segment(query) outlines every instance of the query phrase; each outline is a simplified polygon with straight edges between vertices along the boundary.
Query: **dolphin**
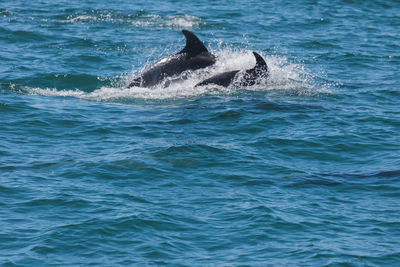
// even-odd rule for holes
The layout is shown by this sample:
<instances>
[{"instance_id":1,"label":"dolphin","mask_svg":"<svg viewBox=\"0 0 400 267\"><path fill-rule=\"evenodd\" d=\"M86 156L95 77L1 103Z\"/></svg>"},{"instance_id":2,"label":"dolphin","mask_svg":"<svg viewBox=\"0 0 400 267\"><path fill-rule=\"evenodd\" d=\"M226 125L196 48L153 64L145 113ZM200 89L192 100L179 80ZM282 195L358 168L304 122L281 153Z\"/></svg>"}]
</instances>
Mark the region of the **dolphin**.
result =
<instances>
[{"instance_id":1,"label":"dolphin","mask_svg":"<svg viewBox=\"0 0 400 267\"><path fill-rule=\"evenodd\" d=\"M268 66L263 58L257 53L252 52L256 59L256 64L254 68L243 71L236 70L227 72L224 72L211 77L195 85L195 86L202 86L210 84L213 84L222 86L227 87L231 84L234 84L236 86L251 86L259 82L263 79L268 78L269 74Z\"/></svg>"},{"instance_id":2,"label":"dolphin","mask_svg":"<svg viewBox=\"0 0 400 267\"><path fill-rule=\"evenodd\" d=\"M216 61L215 56L210 53L204 45L198 38L198 37L188 30L181 30L186 39L186 46L179 52L161 60L145 70L129 84L129 88L134 86L143 87L151 87L159 83L165 78L180 74L185 71L190 70L195 70L204 68L214 64Z\"/></svg>"}]
</instances>

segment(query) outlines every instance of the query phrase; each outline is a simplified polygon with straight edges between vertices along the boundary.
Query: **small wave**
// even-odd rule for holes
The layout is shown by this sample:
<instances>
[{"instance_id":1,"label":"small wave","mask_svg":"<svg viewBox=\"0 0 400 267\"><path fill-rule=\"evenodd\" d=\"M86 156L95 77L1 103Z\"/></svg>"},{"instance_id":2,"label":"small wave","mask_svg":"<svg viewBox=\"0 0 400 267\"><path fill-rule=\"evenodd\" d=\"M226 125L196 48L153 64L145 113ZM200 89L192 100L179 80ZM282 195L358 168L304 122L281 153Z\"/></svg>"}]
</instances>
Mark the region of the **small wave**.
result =
<instances>
[{"instance_id":1,"label":"small wave","mask_svg":"<svg viewBox=\"0 0 400 267\"><path fill-rule=\"evenodd\" d=\"M142 16L130 22L133 25L139 27L148 27L182 29L190 29L197 28L205 24L201 19L201 18L189 15L166 16L162 16L151 14Z\"/></svg>"},{"instance_id":2,"label":"small wave","mask_svg":"<svg viewBox=\"0 0 400 267\"><path fill-rule=\"evenodd\" d=\"M26 87L22 89L26 91L29 93L38 95L49 96L55 96L68 97L72 97L83 98L85 94L86 93L77 89L75 90L61 90L46 88L47 89L36 88L32 88Z\"/></svg>"},{"instance_id":3,"label":"small wave","mask_svg":"<svg viewBox=\"0 0 400 267\"><path fill-rule=\"evenodd\" d=\"M179 16L168 16L165 23L166 26L174 28L194 28L200 26L200 25L205 24L200 18L194 16L186 15L183 15Z\"/></svg>"},{"instance_id":4,"label":"small wave","mask_svg":"<svg viewBox=\"0 0 400 267\"><path fill-rule=\"evenodd\" d=\"M270 70L270 77L265 83L252 86L246 88L224 87L212 85L195 87L196 84L209 77L218 73L234 70L252 68L255 63L254 57L250 50L243 50L237 51L228 48L212 51L218 58L217 63L213 66L205 69L194 71L187 71L177 77L169 78L153 88L145 88L137 87L127 88L127 85L133 78L138 71L134 71L121 77L117 77L111 82L112 86L104 86L91 92L84 91L79 89L69 90L58 90L55 88L35 88L25 87L22 91L32 94L50 96L73 97L94 101L109 102L124 102L132 100L161 100L170 99L193 98L209 95L232 95L240 93L244 91L251 92L257 91L258 92L279 91L297 95L306 95L310 96L322 93L329 93L330 91L326 85L318 85L315 81L314 76L309 73L304 65L292 63L285 57L273 55L272 56L262 55L265 58Z\"/></svg>"},{"instance_id":5,"label":"small wave","mask_svg":"<svg viewBox=\"0 0 400 267\"><path fill-rule=\"evenodd\" d=\"M121 13L118 13L107 10L93 10L87 11L66 15L66 17L55 17L54 20L55 23L70 24L94 24L106 22L111 23L124 23L128 18L127 16Z\"/></svg>"},{"instance_id":6,"label":"small wave","mask_svg":"<svg viewBox=\"0 0 400 267\"><path fill-rule=\"evenodd\" d=\"M68 16L66 22L75 24L76 23L81 23L94 22L98 21L98 18L94 16L84 15L80 15L75 17L73 16Z\"/></svg>"},{"instance_id":7,"label":"small wave","mask_svg":"<svg viewBox=\"0 0 400 267\"><path fill-rule=\"evenodd\" d=\"M6 9L0 8L0 17L6 18L12 15L14 14L10 11Z\"/></svg>"},{"instance_id":8,"label":"small wave","mask_svg":"<svg viewBox=\"0 0 400 267\"><path fill-rule=\"evenodd\" d=\"M109 23L132 25L138 27L153 27L157 28L186 29L191 29L200 27L201 25L205 25L201 18L187 14L163 16L155 14L146 14L143 10L133 14L128 14L118 13L106 10L93 10L91 11L68 15L66 18L55 22L67 24L86 24Z\"/></svg>"}]
</instances>

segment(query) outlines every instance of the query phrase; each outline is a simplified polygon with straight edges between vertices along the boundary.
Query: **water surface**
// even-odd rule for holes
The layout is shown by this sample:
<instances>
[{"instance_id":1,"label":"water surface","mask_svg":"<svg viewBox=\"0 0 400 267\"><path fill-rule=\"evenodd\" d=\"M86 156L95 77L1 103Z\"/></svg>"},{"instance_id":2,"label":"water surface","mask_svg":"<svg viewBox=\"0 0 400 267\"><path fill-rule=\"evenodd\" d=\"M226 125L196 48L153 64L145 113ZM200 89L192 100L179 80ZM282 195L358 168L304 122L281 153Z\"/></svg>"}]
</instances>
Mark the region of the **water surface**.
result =
<instances>
[{"instance_id":1,"label":"water surface","mask_svg":"<svg viewBox=\"0 0 400 267\"><path fill-rule=\"evenodd\" d=\"M399 74L400 64L399 1L235 1L134 1L17 1L0 1L0 232L0 264L7 266L95 265L118 266L143 265L202 266L206 265L285 266L397 266L400 261L400 157ZM163 84L151 89L125 87L135 75L161 58L181 50L185 42L181 29L192 30L218 58L218 64L208 71L215 73L229 70L250 68L256 63L250 51L256 51L264 57L271 70L271 78L268 83L247 88L193 87L210 73L200 71L186 74L168 87Z\"/></svg>"}]
</instances>

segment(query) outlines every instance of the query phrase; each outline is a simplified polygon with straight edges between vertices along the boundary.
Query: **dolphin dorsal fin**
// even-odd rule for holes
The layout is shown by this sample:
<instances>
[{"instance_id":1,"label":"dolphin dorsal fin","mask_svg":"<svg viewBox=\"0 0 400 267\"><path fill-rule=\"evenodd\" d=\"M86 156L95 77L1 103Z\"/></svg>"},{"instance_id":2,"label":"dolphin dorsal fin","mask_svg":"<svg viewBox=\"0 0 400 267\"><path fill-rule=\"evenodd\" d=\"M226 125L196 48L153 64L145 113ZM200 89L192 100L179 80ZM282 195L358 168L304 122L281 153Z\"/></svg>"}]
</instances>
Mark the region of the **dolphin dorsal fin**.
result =
<instances>
[{"instance_id":1,"label":"dolphin dorsal fin","mask_svg":"<svg viewBox=\"0 0 400 267\"><path fill-rule=\"evenodd\" d=\"M256 60L256 64L254 68L255 69L263 69L267 71L268 69L268 67L265 61L258 53L254 52L253 53L254 57L255 55Z\"/></svg>"},{"instance_id":2,"label":"dolphin dorsal fin","mask_svg":"<svg viewBox=\"0 0 400 267\"><path fill-rule=\"evenodd\" d=\"M203 52L208 52L207 48L204 45L198 38L198 37L191 32L187 30L182 30L182 32L184 35L186 39L186 45L183 50L182 50L177 54L183 53L187 53L191 56L195 56Z\"/></svg>"}]
</instances>

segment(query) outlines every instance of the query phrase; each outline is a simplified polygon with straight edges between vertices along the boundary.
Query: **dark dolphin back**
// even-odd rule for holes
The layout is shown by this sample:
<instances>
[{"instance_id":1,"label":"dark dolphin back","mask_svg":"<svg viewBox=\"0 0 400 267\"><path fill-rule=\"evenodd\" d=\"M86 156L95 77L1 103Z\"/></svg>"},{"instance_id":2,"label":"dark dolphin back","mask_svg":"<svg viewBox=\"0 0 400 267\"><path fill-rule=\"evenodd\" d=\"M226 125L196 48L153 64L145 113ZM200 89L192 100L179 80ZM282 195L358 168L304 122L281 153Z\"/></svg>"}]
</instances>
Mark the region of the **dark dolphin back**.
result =
<instances>
[{"instance_id":1,"label":"dark dolphin back","mask_svg":"<svg viewBox=\"0 0 400 267\"><path fill-rule=\"evenodd\" d=\"M239 83L242 86L251 86L255 84L261 80L262 79L268 78L269 74L268 66L267 65L264 59L257 53L253 51L253 55L254 55L256 60L256 64L254 68L246 70L245 74L243 78Z\"/></svg>"},{"instance_id":2,"label":"dark dolphin back","mask_svg":"<svg viewBox=\"0 0 400 267\"><path fill-rule=\"evenodd\" d=\"M222 86L227 87L231 84L234 79L236 75L239 71L237 70L234 71L224 72L213 76L195 85L195 87L200 86L208 85L209 84L213 84Z\"/></svg>"},{"instance_id":3,"label":"dark dolphin back","mask_svg":"<svg viewBox=\"0 0 400 267\"><path fill-rule=\"evenodd\" d=\"M256 61L256 65L252 69L248 69L242 73L242 77L236 75L241 71L238 70L226 72L221 73L213 76L199 83L194 86L203 86L209 84L214 84L226 87L233 83L237 86L251 86L255 84L261 80L267 78L269 74L267 65L264 59L257 53L253 51Z\"/></svg>"},{"instance_id":4,"label":"dark dolphin back","mask_svg":"<svg viewBox=\"0 0 400 267\"><path fill-rule=\"evenodd\" d=\"M195 70L207 67L215 63L215 56L208 52L207 48L204 45L198 38L198 37L191 32L186 30L181 30L186 39L186 45L180 52L170 56L156 63L144 71L130 83L128 87L138 86L145 87L150 87L156 85L166 78L181 74L183 72L189 70Z\"/></svg>"}]
</instances>

